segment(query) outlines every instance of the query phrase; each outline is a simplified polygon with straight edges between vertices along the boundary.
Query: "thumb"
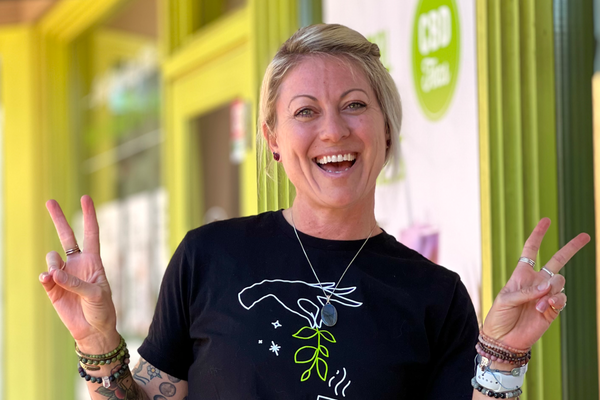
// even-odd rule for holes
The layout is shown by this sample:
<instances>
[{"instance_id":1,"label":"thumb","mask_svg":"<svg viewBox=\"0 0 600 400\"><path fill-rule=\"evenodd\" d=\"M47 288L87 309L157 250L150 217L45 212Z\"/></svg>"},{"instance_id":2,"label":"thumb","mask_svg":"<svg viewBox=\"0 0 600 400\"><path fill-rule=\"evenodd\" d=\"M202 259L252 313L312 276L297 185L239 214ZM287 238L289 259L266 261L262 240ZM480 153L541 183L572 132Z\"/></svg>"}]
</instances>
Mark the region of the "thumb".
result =
<instances>
[{"instance_id":1,"label":"thumb","mask_svg":"<svg viewBox=\"0 0 600 400\"><path fill-rule=\"evenodd\" d=\"M550 290L551 286L549 281L545 281L539 284L522 288L517 291L506 293L502 296L504 303L510 306L518 306L524 304L533 300L537 300L547 294Z\"/></svg>"},{"instance_id":2,"label":"thumb","mask_svg":"<svg viewBox=\"0 0 600 400\"><path fill-rule=\"evenodd\" d=\"M63 270L58 269L53 271L53 279L56 284L61 287L68 291L72 292L80 296L85 298L96 297L99 293L99 288L74 276L69 274Z\"/></svg>"}]
</instances>

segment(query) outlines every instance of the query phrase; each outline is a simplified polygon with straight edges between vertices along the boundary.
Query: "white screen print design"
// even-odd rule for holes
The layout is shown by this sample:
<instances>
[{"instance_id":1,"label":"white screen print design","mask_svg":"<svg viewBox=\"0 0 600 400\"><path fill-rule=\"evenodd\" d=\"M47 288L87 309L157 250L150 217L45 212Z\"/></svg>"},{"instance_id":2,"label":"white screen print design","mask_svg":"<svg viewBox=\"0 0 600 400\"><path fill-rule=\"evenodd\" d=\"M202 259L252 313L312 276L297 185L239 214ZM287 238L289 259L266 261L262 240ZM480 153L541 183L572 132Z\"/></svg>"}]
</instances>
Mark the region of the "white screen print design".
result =
<instances>
[{"instance_id":1,"label":"white screen print design","mask_svg":"<svg viewBox=\"0 0 600 400\"><path fill-rule=\"evenodd\" d=\"M321 380L326 381L329 368L326 360L329 356L329 351L325 343L336 343L336 339L329 331L322 329L322 321L320 317L320 310L327 300L323 292L331 295L330 301L342 306L357 308L362 306L362 302L350 299L349 295L356 291L356 286L335 289L335 282L324 282L322 290L319 283L309 283L298 280L289 280L275 279L261 281L245 288L238 293L238 300L247 311L266 299L271 298L278 302L284 309L308 322L308 326L301 327L293 336L298 339L316 342L316 346L308 345L300 347L293 356L296 364L308 364L308 369L301 375L301 381L307 381L315 369ZM294 294L299 292L303 293L303 297L298 297ZM292 286L296 286L299 290L293 290ZM344 377L346 372L344 367Z\"/></svg>"}]
</instances>

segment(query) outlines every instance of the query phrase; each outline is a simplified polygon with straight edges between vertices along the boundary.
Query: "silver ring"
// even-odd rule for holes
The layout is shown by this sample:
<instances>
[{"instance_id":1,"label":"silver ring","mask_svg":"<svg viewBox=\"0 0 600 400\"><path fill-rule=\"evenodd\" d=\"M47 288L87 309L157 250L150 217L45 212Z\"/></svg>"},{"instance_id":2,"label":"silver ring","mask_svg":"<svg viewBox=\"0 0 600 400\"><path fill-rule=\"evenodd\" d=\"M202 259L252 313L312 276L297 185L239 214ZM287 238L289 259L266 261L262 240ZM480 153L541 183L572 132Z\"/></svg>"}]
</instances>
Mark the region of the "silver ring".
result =
<instances>
[{"instance_id":1,"label":"silver ring","mask_svg":"<svg viewBox=\"0 0 600 400\"><path fill-rule=\"evenodd\" d=\"M552 277L556 274L554 273L546 268L547 267L541 267L543 268L539 271L543 271L550 275L550 277Z\"/></svg>"},{"instance_id":2,"label":"silver ring","mask_svg":"<svg viewBox=\"0 0 600 400\"><path fill-rule=\"evenodd\" d=\"M67 257L74 254L81 253L81 251L78 245L79 244L74 244L76 245L72 248L68 249L65 251Z\"/></svg>"},{"instance_id":3,"label":"silver ring","mask_svg":"<svg viewBox=\"0 0 600 400\"><path fill-rule=\"evenodd\" d=\"M525 257L520 257L519 260L519 262L523 262L527 263L533 268L535 267L536 263L535 261L529 258Z\"/></svg>"},{"instance_id":4,"label":"silver ring","mask_svg":"<svg viewBox=\"0 0 600 400\"><path fill-rule=\"evenodd\" d=\"M565 288L563 288L565 287L561 288L560 293L564 293L565 292Z\"/></svg>"}]
</instances>

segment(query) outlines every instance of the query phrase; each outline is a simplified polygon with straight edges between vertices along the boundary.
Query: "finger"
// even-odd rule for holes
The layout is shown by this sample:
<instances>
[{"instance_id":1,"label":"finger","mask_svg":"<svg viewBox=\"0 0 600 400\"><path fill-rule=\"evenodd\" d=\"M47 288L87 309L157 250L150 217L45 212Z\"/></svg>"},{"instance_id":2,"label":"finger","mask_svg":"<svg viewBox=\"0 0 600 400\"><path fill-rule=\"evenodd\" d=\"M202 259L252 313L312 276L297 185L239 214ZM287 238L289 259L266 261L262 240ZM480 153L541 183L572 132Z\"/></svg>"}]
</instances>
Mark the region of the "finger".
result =
<instances>
[{"instance_id":1,"label":"finger","mask_svg":"<svg viewBox=\"0 0 600 400\"><path fill-rule=\"evenodd\" d=\"M502 301L508 305L515 307L526 303L530 301L536 300L541 298L549 293L552 287L549 281L544 281L538 284L530 286L524 287L517 291L510 292L501 294L502 298Z\"/></svg>"},{"instance_id":2,"label":"finger","mask_svg":"<svg viewBox=\"0 0 600 400\"><path fill-rule=\"evenodd\" d=\"M99 235L99 229L94 205L90 196L86 195L81 198L81 204L83 212L84 230L84 242L83 242L85 251L97 254L100 252Z\"/></svg>"},{"instance_id":3,"label":"finger","mask_svg":"<svg viewBox=\"0 0 600 400\"><path fill-rule=\"evenodd\" d=\"M566 305L567 301L567 297L564 293L560 293L554 296L553 296L548 300L550 307L553 312L559 312L563 310Z\"/></svg>"},{"instance_id":4,"label":"finger","mask_svg":"<svg viewBox=\"0 0 600 400\"><path fill-rule=\"evenodd\" d=\"M99 291L100 289L96 286L82 280L73 275L69 274L63 270L54 270L51 274L55 283L59 286L69 291L77 294L82 297L87 298L92 298L96 297L100 294Z\"/></svg>"},{"instance_id":5,"label":"finger","mask_svg":"<svg viewBox=\"0 0 600 400\"><path fill-rule=\"evenodd\" d=\"M50 273L48 272L42 272L39 276L39 280L42 284L44 288L47 293L51 291L56 285Z\"/></svg>"},{"instance_id":6,"label":"finger","mask_svg":"<svg viewBox=\"0 0 600 400\"><path fill-rule=\"evenodd\" d=\"M54 200L49 200L46 202L46 206L49 212L59 237L62 246L65 251L75 247L77 243L74 235L72 230L65 217L63 212L58 203Z\"/></svg>"},{"instance_id":7,"label":"finger","mask_svg":"<svg viewBox=\"0 0 600 400\"><path fill-rule=\"evenodd\" d=\"M551 222L549 218L542 218L532 232L527 240L526 239L521 257L529 258L535 261L544 236L547 231L549 227ZM520 264L528 265L528 264L520 261Z\"/></svg>"},{"instance_id":8,"label":"finger","mask_svg":"<svg viewBox=\"0 0 600 400\"><path fill-rule=\"evenodd\" d=\"M46 260L48 272L50 272L54 269L63 269L66 265L65 261L62 258L59 253L55 251L52 251L46 254Z\"/></svg>"},{"instance_id":9,"label":"finger","mask_svg":"<svg viewBox=\"0 0 600 400\"><path fill-rule=\"evenodd\" d=\"M543 297L536 302L536 309L540 312L544 313L549 306L548 300L556 295L560 294L561 290L564 286L565 282L565 278L560 274L556 274L555 276L551 278L548 282L551 286L550 290L547 295Z\"/></svg>"},{"instance_id":10,"label":"finger","mask_svg":"<svg viewBox=\"0 0 600 400\"><path fill-rule=\"evenodd\" d=\"M552 256L551 260L544 266L553 273L558 273L573 256L590 241L590 236L585 233L581 233L571 240L556 253Z\"/></svg>"}]
</instances>

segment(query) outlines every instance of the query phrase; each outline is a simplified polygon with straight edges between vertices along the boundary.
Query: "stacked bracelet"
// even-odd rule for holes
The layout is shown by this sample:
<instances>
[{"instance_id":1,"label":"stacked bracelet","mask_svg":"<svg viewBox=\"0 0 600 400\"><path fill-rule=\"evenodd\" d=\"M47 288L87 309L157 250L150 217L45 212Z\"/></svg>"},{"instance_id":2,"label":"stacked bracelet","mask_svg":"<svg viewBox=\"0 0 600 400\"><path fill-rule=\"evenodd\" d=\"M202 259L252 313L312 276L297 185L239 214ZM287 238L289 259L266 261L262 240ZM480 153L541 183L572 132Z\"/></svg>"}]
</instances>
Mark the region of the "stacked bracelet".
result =
<instances>
[{"instance_id":1,"label":"stacked bracelet","mask_svg":"<svg viewBox=\"0 0 600 400\"><path fill-rule=\"evenodd\" d=\"M520 366L526 365L529 361L531 357L531 349L518 349L507 346L495 340L490 338L481 332L478 339L479 339L476 347L477 352L482 356L501 363L508 363Z\"/></svg>"},{"instance_id":2,"label":"stacked bracelet","mask_svg":"<svg viewBox=\"0 0 600 400\"><path fill-rule=\"evenodd\" d=\"M128 370L128 365L130 361L130 355L124 338L121 336L120 342L117 348L105 354L95 355L83 353L75 343L75 351L79 359L78 368L79 373L82 378L93 383L102 383L105 388L110 387L110 384ZM87 374L86 370L94 371L98 371L102 365L108 365L119 362L121 362L120 367L116 372L111 375L102 377L94 377Z\"/></svg>"},{"instance_id":3,"label":"stacked bracelet","mask_svg":"<svg viewBox=\"0 0 600 400\"><path fill-rule=\"evenodd\" d=\"M112 351L101 355L96 355L86 354L80 351L77 345L75 345L75 351L78 356L81 365L84 369L97 370L100 368L95 366L99 366L119 362L122 360L129 358L129 354L125 340L121 337L120 343L118 347Z\"/></svg>"},{"instance_id":4,"label":"stacked bracelet","mask_svg":"<svg viewBox=\"0 0 600 400\"><path fill-rule=\"evenodd\" d=\"M78 366L78 370L81 377L90 382L95 383L102 383L105 388L109 388L111 383L125 373L128 369L129 360L125 360L127 361L120 365L122 366L118 371L111 375L102 377L95 377L91 376L83 369L81 365Z\"/></svg>"},{"instance_id":5,"label":"stacked bracelet","mask_svg":"<svg viewBox=\"0 0 600 400\"><path fill-rule=\"evenodd\" d=\"M474 389L489 397L505 399L517 398L524 392L520 388L515 390L504 392L496 392L486 388L482 386L477 382L476 378L472 378L471 384Z\"/></svg>"}]
</instances>

